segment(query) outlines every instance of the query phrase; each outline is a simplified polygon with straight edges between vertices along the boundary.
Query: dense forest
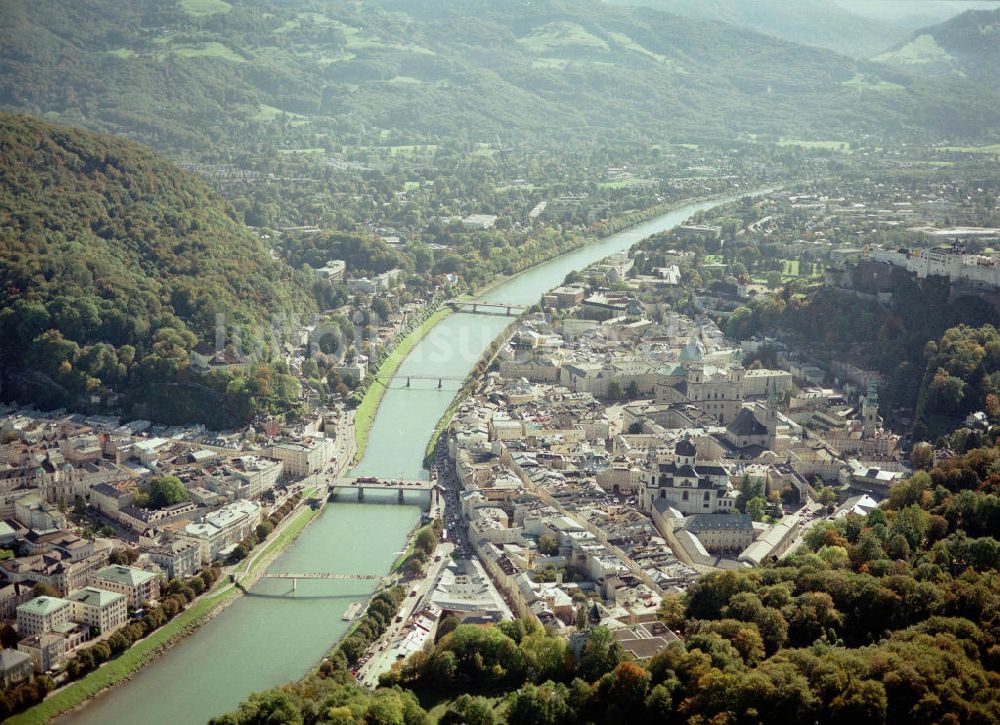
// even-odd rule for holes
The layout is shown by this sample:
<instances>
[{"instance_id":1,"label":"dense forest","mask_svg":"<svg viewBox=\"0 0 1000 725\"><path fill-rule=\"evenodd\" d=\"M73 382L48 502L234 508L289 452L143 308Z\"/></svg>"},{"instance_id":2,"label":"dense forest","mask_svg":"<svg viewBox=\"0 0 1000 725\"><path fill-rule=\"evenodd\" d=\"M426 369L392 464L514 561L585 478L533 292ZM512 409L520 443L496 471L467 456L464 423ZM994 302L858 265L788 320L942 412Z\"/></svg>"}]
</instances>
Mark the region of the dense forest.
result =
<instances>
[{"instance_id":1,"label":"dense forest","mask_svg":"<svg viewBox=\"0 0 1000 725\"><path fill-rule=\"evenodd\" d=\"M261 240L239 223L203 182L134 143L11 115L1 115L0 136L0 360L4 398L80 407L121 395L126 411L170 422L201 417L205 396L222 404L214 411L215 424L243 420L274 401L293 402L297 396L295 381L257 356L257 365L234 374L215 373L195 381L190 370L190 354L201 342L213 349L220 320L227 345L238 339L247 357L272 339L271 315L314 308L300 274L273 260Z\"/></svg>"},{"instance_id":2,"label":"dense forest","mask_svg":"<svg viewBox=\"0 0 1000 725\"><path fill-rule=\"evenodd\" d=\"M57 0L13 0L0 5L0 24L6 40L0 48L0 106L130 135L159 147L203 151L205 145L238 146L237 138L253 139L264 124L281 116L297 123L333 118L336 138L350 137L367 128L401 131L413 138L518 142L528 135L536 145L570 131L576 137L599 136L610 130L617 139L710 140L751 133L771 136L811 134L850 140L863 134L934 137L942 135L976 136L996 132L998 104L993 94L958 77L940 80L796 44L710 20L677 17L651 9L618 7L595 1L522 3L517 0L464 2L379 0L365 3L246 1L240 3L144 0L80 0L69 5Z\"/></svg>"},{"instance_id":3,"label":"dense forest","mask_svg":"<svg viewBox=\"0 0 1000 725\"><path fill-rule=\"evenodd\" d=\"M383 678L383 688L371 693L354 685L335 657L305 681L252 696L238 711L214 721L220 723L299 722L428 722L427 707L445 723L705 722L754 722L879 723L892 722L995 723L1000 717L1000 546L995 536L1000 529L1000 448L982 448L941 462L894 488L888 501L866 517L855 514L818 524L807 534L804 546L788 559L754 570L718 572L704 576L683 595L667 597L659 616L684 638L646 663L631 661L603 625L590 629L579 649L525 621L505 622L495 626L444 624L432 649L415 654Z\"/></svg>"}]
</instances>

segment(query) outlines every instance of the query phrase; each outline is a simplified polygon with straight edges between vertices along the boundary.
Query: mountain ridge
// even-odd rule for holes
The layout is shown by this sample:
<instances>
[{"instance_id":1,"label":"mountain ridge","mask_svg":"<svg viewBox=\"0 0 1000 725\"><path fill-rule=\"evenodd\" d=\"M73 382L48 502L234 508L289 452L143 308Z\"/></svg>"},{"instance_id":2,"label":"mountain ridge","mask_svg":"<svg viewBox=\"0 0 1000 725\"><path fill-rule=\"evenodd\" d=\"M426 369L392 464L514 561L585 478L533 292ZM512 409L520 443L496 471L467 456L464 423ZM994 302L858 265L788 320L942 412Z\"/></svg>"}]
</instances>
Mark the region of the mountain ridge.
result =
<instances>
[{"instance_id":1,"label":"mountain ridge","mask_svg":"<svg viewBox=\"0 0 1000 725\"><path fill-rule=\"evenodd\" d=\"M918 69L923 73L953 79L969 79L995 91L1000 88L1000 9L992 10L969 10L943 23L918 30L893 48L875 58L875 60L906 70Z\"/></svg>"},{"instance_id":2,"label":"mountain ridge","mask_svg":"<svg viewBox=\"0 0 1000 725\"><path fill-rule=\"evenodd\" d=\"M885 50L907 34L909 28L902 24L862 17L829 0L797 0L793 4L783 0L700 0L694 3L683 0L615 0L616 4L645 6L680 16L718 21L750 29L785 40L828 49L856 58L866 58Z\"/></svg>"},{"instance_id":3,"label":"mountain ridge","mask_svg":"<svg viewBox=\"0 0 1000 725\"><path fill-rule=\"evenodd\" d=\"M18 30L0 49L0 107L135 137L158 148L192 150L249 139L273 115L332 123L345 134L366 128L397 130L415 137L516 138L526 131L551 136L604 133L639 137L724 139L743 134L790 135L831 133L846 139L873 133L975 136L990 133L1000 124L997 98L981 96L971 84L940 83L725 24L691 20L645 8L627 8L590 1L543 0L527 5L509 0L455 4L432 0L338 5L306 0L294 8L269 0L253 0L210 15L193 15L180 5L142 0L81 0L67 17L56 0L38 0L28 12L25 0L9 0L0 19L0 27ZM35 40L46 52L33 52Z\"/></svg>"}]
</instances>

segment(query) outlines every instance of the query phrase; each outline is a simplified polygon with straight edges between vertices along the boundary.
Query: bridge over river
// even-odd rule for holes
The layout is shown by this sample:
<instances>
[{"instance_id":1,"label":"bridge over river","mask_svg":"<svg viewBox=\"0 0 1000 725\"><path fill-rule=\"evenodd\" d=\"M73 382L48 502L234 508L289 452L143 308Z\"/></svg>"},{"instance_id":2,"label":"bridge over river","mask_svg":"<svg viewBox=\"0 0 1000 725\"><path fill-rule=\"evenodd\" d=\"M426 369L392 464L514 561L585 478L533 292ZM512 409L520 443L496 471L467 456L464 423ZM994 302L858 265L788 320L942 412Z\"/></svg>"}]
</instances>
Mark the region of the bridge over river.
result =
<instances>
[{"instance_id":1,"label":"bridge over river","mask_svg":"<svg viewBox=\"0 0 1000 725\"><path fill-rule=\"evenodd\" d=\"M437 497L439 488L436 481L420 480L381 479L373 476L363 477L344 477L332 479L327 485L334 494L338 489L352 489L357 491L357 501L364 501L365 491L370 490L379 490L398 491L398 503L404 503L405 493L409 491L426 491L431 492L432 497Z\"/></svg>"},{"instance_id":2,"label":"bridge over river","mask_svg":"<svg viewBox=\"0 0 1000 725\"><path fill-rule=\"evenodd\" d=\"M59 725L104 725L136 722L138 712L144 725L205 722L235 708L251 693L303 677L352 626L341 618L348 603L326 595L344 595L348 601L358 601L358 589L375 588L375 581L307 581L303 577L299 595L314 590L325 598L295 597L294 608L281 596L241 597L200 629L108 694L69 714ZM433 328L400 365L397 380L405 381L407 375L465 378L493 339L511 323L511 316L538 302L543 293L561 284L569 272L582 269L612 253L622 252L646 237L678 225L697 212L728 200L690 204L536 266L498 285L475 300L456 302L456 309L476 313L450 315ZM418 506L359 506L352 502L328 507L275 562L274 570L288 573L331 572L387 572L420 516ZM393 486L391 479L415 479L423 475L423 460L428 438L456 394L444 380L440 391L430 382L420 394L392 385L380 405L370 435L364 460L353 470L355 476L389 479L391 483L371 486L352 479L341 482L340 488L355 488L360 496L373 490L424 491L434 484ZM261 595L279 594L282 582L263 579L251 589Z\"/></svg>"},{"instance_id":3,"label":"bridge over river","mask_svg":"<svg viewBox=\"0 0 1000 725\"><path fill-rule=\"evenodd\" d=\"M266 572L259 578L263 579L286 580L291 580L292 584L292 592L296 591L298 580L323 580L346 581L379 581L385 578L381 575L367 574L353 574L322 572Z\"/></svg>"},{"instance_id":4,"label":"bridge over river","mask_svg":"<svg viewBox=\"0 0 1000 725\"><path fill-rule=\"evenodd\" d=\"M486 314L506 316L516 316L528 310L529 306L511 302L496 301L464 300L453 299L447 302L448 306L459 312L475 314Z\"/></svg>"},{"instance_id":5,"label":"bridge over river","mask_svg":"<svg viewBox=\"0 0 1000 725\"><path fill-rule=\"evenodd\" d=\"M372 379L387 388L395 390L404 388L408 389L412 388L413 381L437 381L437 389L443 389L445 382L456 383L455 391L465 382L465 378L456 376L442 375L427 375L397 374L393 376L374 375Z\"/></svg>"}]
</instances>

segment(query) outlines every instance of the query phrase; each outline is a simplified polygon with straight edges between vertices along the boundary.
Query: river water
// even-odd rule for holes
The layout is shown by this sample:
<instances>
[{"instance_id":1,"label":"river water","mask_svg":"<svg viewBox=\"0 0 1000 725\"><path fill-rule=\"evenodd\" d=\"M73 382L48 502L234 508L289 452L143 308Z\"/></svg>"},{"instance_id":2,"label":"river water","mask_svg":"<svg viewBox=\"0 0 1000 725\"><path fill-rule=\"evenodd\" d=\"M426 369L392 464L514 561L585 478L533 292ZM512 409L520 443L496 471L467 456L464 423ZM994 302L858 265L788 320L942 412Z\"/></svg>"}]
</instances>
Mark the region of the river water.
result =
<instances>
[{"instance_id":1,"label":"river water","mask_svg":"<svg viewBox=\"0 0 1000 725\"><path fill-rule=\"evenodd\" d=\"M125 684L111 690L59 722L91 725L200 723L233 709L251 693L297 679L315 665L349 625L340 618L351 602L365 600L373 586L365 581L300 580L293 595L288 580L263 580L188 639L163 655ZM327 506L322 515L271 565L270 571L301 572L385 573L421 515L419 505L398 505L392 493L381 503L376 494L366 494L367 503L337 502ZM454 380L413 380L409 389L395 383L383 399L372 428L365 456L354 474L417 479L427 477L422 462L427 441L461 384ZM630 247L647 236L673 228L698 211L721 203L717 201L687 205L523 272L481 296L480 300L532 306L544 292L561 284L567 274ZM399 367L397 382L412 374L463 379L489 343L509 324L511 318L495 315L455 313L433 328Z\"/></svg>"}]
</instances>

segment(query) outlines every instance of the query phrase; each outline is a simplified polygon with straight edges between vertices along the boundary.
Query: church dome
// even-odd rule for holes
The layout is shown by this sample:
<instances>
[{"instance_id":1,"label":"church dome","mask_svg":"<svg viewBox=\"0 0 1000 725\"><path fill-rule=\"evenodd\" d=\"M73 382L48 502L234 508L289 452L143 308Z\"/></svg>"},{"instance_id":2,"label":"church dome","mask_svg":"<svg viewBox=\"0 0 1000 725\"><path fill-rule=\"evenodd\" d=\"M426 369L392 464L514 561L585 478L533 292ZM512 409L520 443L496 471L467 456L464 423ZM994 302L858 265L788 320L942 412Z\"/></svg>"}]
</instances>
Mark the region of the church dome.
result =
<instances>
[{"instance_id":1,"label":"church dome","mask_svg":"<svg viewBox=\"0 0 1000 725\"><path fill-rule=\"evenodd\" d=\"M696 448L690 440L684 439L676 444L675 452L678 457L687 458L692 458L696 456Z\"/></svg>"}]
</instances>

